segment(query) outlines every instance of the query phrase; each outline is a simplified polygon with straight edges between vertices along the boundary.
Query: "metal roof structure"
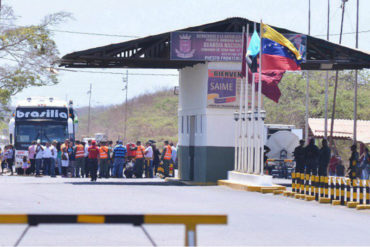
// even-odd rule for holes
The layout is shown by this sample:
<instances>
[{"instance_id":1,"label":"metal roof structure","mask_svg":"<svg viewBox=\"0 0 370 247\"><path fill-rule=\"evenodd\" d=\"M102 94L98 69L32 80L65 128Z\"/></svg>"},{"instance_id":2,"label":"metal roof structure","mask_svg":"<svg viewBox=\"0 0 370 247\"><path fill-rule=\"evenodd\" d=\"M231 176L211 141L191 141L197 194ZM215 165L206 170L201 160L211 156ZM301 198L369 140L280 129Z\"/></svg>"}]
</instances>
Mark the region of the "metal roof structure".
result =
<instances>
[{"instance_id":1,"label":"metal roof structure","mask_svg":"<svg viewBox=\"0 0 370 247\"><path fill-rule=\"evenodd\" d=\"M179 69L188 66L193 66L201 61L184 61L170 60L170 32L160 34L137 39L120 43L74 52L63 56L59 62L59 66L74 68L156 68ZM301 64L302 70L316 70L329 69L333 70L358 69L370 68L370 54L359 50L350 48L307 35L307 53L306 62ZM249 32L252 33L254 22L244 18L235 17L220 21L192 27L185 28L177 31L192 31L215 32L242 32L242 28L249 24ZM299 34L299 33L289 30L272 26L279 32L283 34ZM258 31L260 25L256 23Z\"/></svg>"},{"instance_id":2,"label":"metal roof structure","mask_svg":"<svg viewBox=\"0 0 370 247\"><path fill-rule=\"evenodd\" d=\"M353 140L353 126L354 124L353 120L343 119L334 119L333 139L344 139ZM366 144L370 144L370 121L366 120L357 120L357 141ZM308 122L309 126L311 132L313 137L323 138L324 136L325 118L309 118ZM330 135L330 131L331 119L328 119L328 136Z\"/></svg>"}]
</instances>

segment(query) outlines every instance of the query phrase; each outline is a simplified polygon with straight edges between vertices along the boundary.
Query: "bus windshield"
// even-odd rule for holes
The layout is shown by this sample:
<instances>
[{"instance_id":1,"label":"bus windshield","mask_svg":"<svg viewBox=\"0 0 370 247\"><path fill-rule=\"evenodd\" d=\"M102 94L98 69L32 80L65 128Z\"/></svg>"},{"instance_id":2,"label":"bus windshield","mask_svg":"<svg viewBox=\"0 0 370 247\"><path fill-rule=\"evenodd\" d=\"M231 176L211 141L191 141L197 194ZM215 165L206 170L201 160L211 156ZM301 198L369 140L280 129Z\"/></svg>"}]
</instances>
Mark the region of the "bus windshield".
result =
<instances>
[{"instance_id":1,"label":"bus windshield","mask_svg":"<svg viewBox=\"0 0 370 247\"><path fill-rule=\"evenodd\" d=\"M67 125L62 123L38 122L36 123L22 123L16 124L16 137L15 144L17 149L26 149L31 143L33 141L40 139L41 143L51 142L55 140L59 142L64 142L64 140L68 138Z\"/></svg>"}]
</instances>

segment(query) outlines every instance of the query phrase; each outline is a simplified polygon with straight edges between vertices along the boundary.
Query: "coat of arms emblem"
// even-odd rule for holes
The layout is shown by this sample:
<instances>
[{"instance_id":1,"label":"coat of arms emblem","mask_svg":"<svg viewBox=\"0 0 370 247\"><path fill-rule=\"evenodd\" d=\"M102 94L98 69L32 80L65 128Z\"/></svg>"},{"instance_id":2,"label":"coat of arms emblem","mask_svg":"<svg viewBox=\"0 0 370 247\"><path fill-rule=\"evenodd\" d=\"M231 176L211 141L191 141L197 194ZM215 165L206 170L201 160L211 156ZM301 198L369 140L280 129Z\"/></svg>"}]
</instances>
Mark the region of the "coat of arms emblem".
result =
<instances>
[{"instance_id":1,"label":"coat of arms emblem","mask_svg":"<svg viewBox=\"0 0 370 247\"><path fill-rule=\"evenodd\" d=\"M193 57L194 53L195 53L195 49L192 49L191 45L191 35L187 34L181 34L183 35L179 35L179 49L175 49L176 53L177 56L181 58L189 58Z\"/></svg>"}]
</instances>

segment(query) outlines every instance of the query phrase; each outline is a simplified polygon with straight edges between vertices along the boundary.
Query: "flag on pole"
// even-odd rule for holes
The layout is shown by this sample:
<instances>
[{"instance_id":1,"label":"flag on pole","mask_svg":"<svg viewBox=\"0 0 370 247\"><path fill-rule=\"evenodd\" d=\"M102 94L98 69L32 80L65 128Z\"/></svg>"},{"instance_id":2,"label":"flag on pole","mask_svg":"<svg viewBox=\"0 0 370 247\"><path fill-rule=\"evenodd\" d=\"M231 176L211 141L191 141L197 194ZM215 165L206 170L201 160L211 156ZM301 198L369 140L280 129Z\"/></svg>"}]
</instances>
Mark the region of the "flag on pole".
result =
<instances>
[{"instance_id":1,"label":"flag on pole","mask_svg":"<svg viewBox=\"0 0 370 247\"><path fill-rule=\"evenodd\" d=\"M243 36L242 34L243 43L242 60L242 67L241 72L242 78L245 78L246 76L247 71L246 66L246 61L247 45L247 38L246 33L243 28Z\"/></svg>"},{"instance_id":2,"label":"flag on pole","mask_svg":"<svg viewBox=\"0 0 370 247\"><path fill-rule=\"evenodd\" d=\"M262 94L276 103L278 103L281 95L281 92L278 86L278 85L282 78L285 72L285 71L278 70L274 71L270 70L271 71L262 71L261 75L262 87ZM249 82L252 83L252 77L253 75L255 80L256 89L258 88L259 78L259 73L252 73L250 70L248 75L249 79Z\"/></svg>"},{"instance_id":3,"label":"flag on pole","mask_svg":"<svg viewBox=\"0 0 370 247\"><path fill-rule=\"evenodd\" d=\"M260 38L255 29L254 32L251 38L248 48L247 55L250 56L254 57L259 54L260 48Z\"/></svg>"},{"instance_id":4,"label":"flag on pole","mask_svg":"<svg viewBox=\"0 0 370 247\"><path fill-rule=\"evenodd\" d=\"M296 70L300 70L300 64L302 60L301 56L299 52L290 41L281 34L269 26L265 24L261 23L262 31L262 58L263 62L262 66L262 70L288 70L292 71Z\"/></svg>"}]
</instances>

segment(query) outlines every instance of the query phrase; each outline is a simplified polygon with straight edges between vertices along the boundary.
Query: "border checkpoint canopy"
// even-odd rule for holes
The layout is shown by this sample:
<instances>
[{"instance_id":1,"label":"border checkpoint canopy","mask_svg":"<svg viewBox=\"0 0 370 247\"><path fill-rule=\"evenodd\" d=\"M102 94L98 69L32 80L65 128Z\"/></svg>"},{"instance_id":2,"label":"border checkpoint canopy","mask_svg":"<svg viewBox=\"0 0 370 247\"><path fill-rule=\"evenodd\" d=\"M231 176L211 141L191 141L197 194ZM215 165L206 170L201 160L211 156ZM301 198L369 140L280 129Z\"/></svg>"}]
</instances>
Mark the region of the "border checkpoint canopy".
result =
<instances>
[{"instance_id":1,"label":"border checkpoint canopy","mask_svg":"<svg viewBox=\"0 0 370 247\"><path fill-rule=\"evenodd\" d=\"M186 61L170 60L170 40L171 32L159 34L124 42L85 50L71 53L63 56L58 65L70 68L149 68L178 69L204 62L200 61ZM339 70L366 69L370 69L370 54L366 52L356 49L350 48L307 35L307 54L306 61L300 65L303 70ZM249 33L253 33L253 26L254 22L244 18L235 17L212 23L187 28L175 31L191 31L214 32L242 32L242 27L246 27L248 23L250 28ZM289 30L271 26L282 34L300 34ZM256 23L259 31L259 23Z\"/></svg>"}]
</instances>

